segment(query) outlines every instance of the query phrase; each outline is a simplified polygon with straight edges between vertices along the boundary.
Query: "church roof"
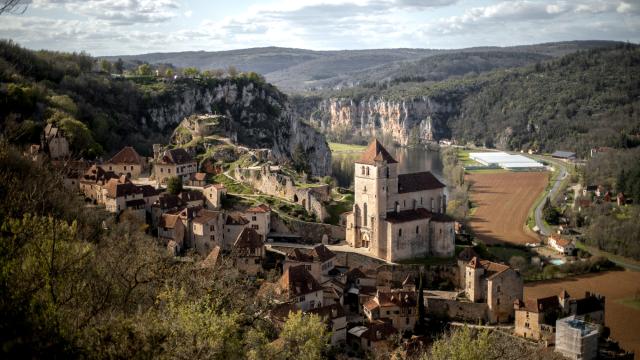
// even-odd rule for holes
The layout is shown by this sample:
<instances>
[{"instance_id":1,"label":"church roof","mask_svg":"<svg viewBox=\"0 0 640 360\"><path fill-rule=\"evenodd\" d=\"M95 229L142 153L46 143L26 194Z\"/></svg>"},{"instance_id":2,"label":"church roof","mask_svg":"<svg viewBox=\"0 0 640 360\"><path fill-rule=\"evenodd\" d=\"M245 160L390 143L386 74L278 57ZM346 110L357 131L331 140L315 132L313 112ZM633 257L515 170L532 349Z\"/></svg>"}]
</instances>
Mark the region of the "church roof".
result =
<instances>
[{"instance_id":1,"label":"church roof","mask_svg":"<svg viewBox=\"0 0 640 360\"><path fill-rule=\"evenodd\" d=\"M425 171L427 172L422 172L406 174L402 174L398 175L398 193L407 193L414 192L437 189L446 187L445 185L438 180L431 172Z\"/></svg>"},{"instance_id":2,"label":"church roof","mask_svg":"<svg viewBox=\"0 0 640 360\"><path fill-rule=\"evenodd\" d=\"M377 139L373 139L356 163L372 165L375 165L376 162L385 161L388 163L398 163L388 152L384 147Z\"/></svg>"},{"instance_id":3,"label":"church roof","mask_svg":"<svg viewBox=\"0 0 640 360\"><path fill-rule=\"evenodd\" d=\"M397 212L388 212L386 217L386 221L390 223L402 223L414 221L419 220L428 219L433 215L429 211L423 208L416 208L418 209L404 210Z\"/></svg>"},{"instance_id":4,"label":"church roof","mask_svg":"<svg viewBox=\"0 0 640 360\"><path fill-rule=\"evenodd\" d=\"M134 147L126 146L111 158L107 163L114 164L132 164L141 165L143 161L139 154L135 151Z\"/></svg>"}]
</instances>

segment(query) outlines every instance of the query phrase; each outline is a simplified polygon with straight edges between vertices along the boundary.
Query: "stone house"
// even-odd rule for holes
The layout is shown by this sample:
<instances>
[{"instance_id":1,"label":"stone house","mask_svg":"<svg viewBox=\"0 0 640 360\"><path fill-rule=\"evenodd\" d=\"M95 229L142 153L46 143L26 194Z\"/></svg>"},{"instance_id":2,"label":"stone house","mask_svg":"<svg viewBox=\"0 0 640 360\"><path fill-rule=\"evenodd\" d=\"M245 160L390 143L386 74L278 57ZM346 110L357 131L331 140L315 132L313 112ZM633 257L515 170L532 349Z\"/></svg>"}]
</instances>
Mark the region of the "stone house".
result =
<instances>
[{"instance_id":1,"label":"stone house","mask_svg":"<svg viewBox=\"0 0 640 360\"><path fill-rule=\"evenodd\" d=\"M306 270L304 265L288 267L279 280L276 290L277 294L281 296L286 301L292 302L299 309L306 311L323 306L323 289L310 273Z\"/></svg>"},{"instance_id":2,"label":"stone house","mask_svg":"<svg viewBox=\"0 0 640 360\"><path fill-rule=\"evenodd\" d=\"M199 254L204 255L210 254L213 249L220 245L222 240L224 217L222 212L203 209L199 209L191 222L191 239L190 244Z\"/></svg>"},{"instance_id":3,"label":"stone house","mask_svg":"<svg viewBox=\"0 0 640 360\"><path fill-rule=\"evenodd\" d=\"M266 237L270 231L271 227L271 209L268 205L264 204L260 204L250 208L245 211L245 216L248 221L249 219L249 226L266 239Z\"/></svg>"},{"instance_id":4,"label":"stone house","mask_svg":"<svg viewBox=\"0 0 640 360\"><path fill-rule=\"evenodd\" d=\"M238 237L242 231L250 222L244 217L242 213L235 211L226 214L222 243L221 247L225 251L230 251L233 245Z\"/></svg>"},{"instance_id":5,"label":"stone house","mask_svg":"<svg viewBox=\"0 0 640 360\"><path fill-rule=\"evenodd\" d=\"M198 172L193 174L192 173L191 177L188 182L188 185L196 187L203 187L207 185L207 181L206 180L207 174L205 173Z\"/></svg>"},{"instance_id":6,"label":"stone house","mask_svg":"<svg viewBox=\"0 0 640 360\"><path fill-rule=\"evenodd\" d=\"M329 272L334 268L336 255L323 244L317 244L311 249L302 249L296 248L288 253L283 266L283 271L292 266L304 266L318 282L324 282L329 279Z\"/></svg>"},{"instance_id":7,"label":"stone house","mask_svg":"<svg viewBox=\"0 0 640 360\"><path fill-rule=\"evenodd\" d=\"M155 179L158 184L165 184L170 177L178 177L185 181L189 180L191 176L197 172L197 163L189 153L185 149L179 148L164 151L161 156L158 154L155 160L154 167L154 173Z\"/></svg>"},{"instance_id":8,"label":"stone house","mask_svg":"<svg viewBox=\"0 0 640 360\"><path fill-rule=\"evenodd\" d=\"M418 317L417 310L417 305L416 292L397 289L389 290L381 290L377 290L376 296L363 305L364 314L370 322L377 320L381 320L390 322L394 328L400 331L413 330Z\"/></svg>"},{"instance_id":9,"label":"stone house","mask_svg":"<svg viewBox=\"0 0 640 360\"><path fill-rule=\"evenodd\" d=\"M204 206L205 200L204 195L200 191L194 190L184 190L178 195L183 201L187 207L200 207Z\"/></svg>"},{"instance_id":10,"label":"stone house","mask_svg":"<svg viewBox=\"0 0 640 360\"><path fill-rule=\"evenodd\" d=\"M552 296L550 297L532 299L528 299L523 302L519 300L514 304L515 310L515 334L522 337L537 340L541 340L552 341L555 330L555 323L562 311L558 296Z\"/></svg>"},{"instance_id":11,"label":"stone house","mask_svg":"<svg viewBox=\"0 0 640 360\"><path fill-rule=\"evenodd\" d=\"M330 305L327 305L309 310L308 313L320 316L327 325L327 329L331 334L330 345L335 346L345 343L347 336L347 321L346 314L343 307L339 304L334 304Z\"/></svg>"},{"instance_id":12,"label":"stone house","mask_svg":"<svg viewBox=\"0 0 640 360\"><path fill-rule=\"evenodd\" d=\"M487 303L487 320L491 323L509 322L514 320L514 307L513 305L516 300L522 300L523 292L523 282L522 278L518 272L509 266L492 262L475 257L466 265L465 286L465 293L468 299L475 303Z\"/></svg>"},{"instance_id":13,"label":"stone house","mask_svg":"<svg viewBox=\"0 0 640 360\"><path fill-rule=\"evenodd\" d=\"M424 172L408 174L398 174L398 163L378 141L373 140L355 164L355 177L354 181L355 197L353 211L347 214L346 239L351 247L366 248L371 255L389 261L394 261L418 257L433 256L448 257L454 255L454 220L446 215L446 186L442 183L430 172Z\"/></svg>"},{"instance_id":14,"label":"stone house","mask_svg":"<svg viewBox=\"0 0 640 360\"><path fill-rule=\"evenodd\" d=\"M573 315L568 317L556 320L556 336L555 351L561 354L568 359L577 360L589 360L598 358L598 341L600 330L598 326L586 320L582 317Z\"/></svg>"},{"instance_id":15,"label":"stone house","mask_svg":"<svg viewBox=\"0 0 640 360\"><path fill-rule=\"evenodd\" d=\"M378 353L383 354L388 352L391 348L390 338L398 333L398 331L391 324L383 322L376 322L354 327L348 330L347 339L347 343L353 348L360 349L366 353L374 354Z\"/></svg>"},{"instance_id":16,"label":"stone house","mask_svg":"<svg viewBox=\"0 0 640 360\"><path fill-rule=\"evenodd\" d=\"M80 190L83 193L84 197L94 203L104 203L103 194L103 188L109 180L119 178L115 173L106 171L101 167L94 164L86 170L79 182Z\"/></svg>"},{"instance_id":17,"label":"stone house","mask_svg":"<svg viewBox=\"0 0 640 360\"><path fill-rule=\"evenodd\" d=\"M103 190L104 195L103 198L106 210L113 213L118 213L128 209L139 215L143 221L145 218L145 205L144 194L142 189L130 182L123 176L119 179L110 179L104 187Z\"/></svg>"},{"instance_id":18,"label":"stone house","mask_svg":"<svg viewBox=\"0 0 640 360\"><path fill-rule=\"evenodd\" d=\"M70 150L69 143L64 134L63 130L54 125L50 123L46 125L46 126L42 135L41 142L41 149L48 153L51 159L60 159L68 157L70 154Z\"/></svg>"},{"instance_id":19,"label":"stone house","mask_svg":"<svg viewBox=\"0 0 640 360\"><path fill-rule=\"evenodd\" d=\"M203 187L203 192L204 198L204 206L211 210L219 210L223 204L221 202L223 197L226 195L227 191L223 184L208 184Z\"/></svg>"},{"instance_id":20,"label":"stone house","mask_svg":"<svg viewBox=\"0 0 640 360\"><path fill-rule=\"evenodd\" d=\"M551 234L548 239L548 244L551 248L564 255L573 255L576 249L574 244L572 240L565 238L558 234Z\"/></svg>"},{"instance_id":21,"label":"stone house","mask_svg":"<svg viewBox=\"0 0 640 360\"><path fill-rule=\"evenodd\" d=\"M180 215L175 213L166 213L161 216L158 228L158 238L161 244L167 247L169 252L174 255L178 255L184 248L184 242L186 230L183 223L180 218Z\"/></svg>"},{"instance_id":22,"label":"stone house","mask_svg":"<svg viewBox=\"0 0 640 360\"><path fill-rule=\"evenodd\" d=\"M255 276L262 272L262 261L265 255L265 248L262 236L253 229L251 228L244 228L233 245L232 254L234 267L241 272L250 276Z\"/></svg>"},{"instance_id":23,"label":"stone house","mask_svg":"<svg viewBox=\"0 0 640 360\"><path fill-rule=\"evenodd\" d=\"M376 286L377 279L375 274L362 271L360 268L352 268L346 273L347 281L346 287L347 291L344 297L344 304L349 307L350 310L358 313L362 313L364 304L374 297L377 291Z\"/></svg>"},{"instance_id":24,"label":"stone house","mask_svg":"<svg viewBox=\"0 0 640 360\"><path fill-rule=\"evenodd\" d=\"M182 199L176 195L164 192L160 194L157 200L153 203L151 207L151 211L152 227L157 227L159 223L160 218L164 213L173 212L177 212L187 206L186 204Z\"/></svg>"},{"instance_id":25,"label":"stone house","mask_svg":"<svg viewBox=\"0 0 640 360\"><path fill-rule=\"evenodd\" d=\"M147 213L152 214L152 205L158 201L162 192L161 190L157 189L150 185L139 185L138 187L142 190L143 194L143 198L145 202L145 209Z\"/></svg>"},{"instance_id":26,"label":"stone house","mask_svg":"<svg viewBox=\"0 0 640 360\"><path fill-rule=\"evenodd\" d=\"M105 163L102 166L109 171L112 171L118 175L125 175L129 178L133 178L134 179L139 178L144 169L145 163L144 159L136 152L134 148L130 146L126 146Z\"/></svg>"}]
</instances>

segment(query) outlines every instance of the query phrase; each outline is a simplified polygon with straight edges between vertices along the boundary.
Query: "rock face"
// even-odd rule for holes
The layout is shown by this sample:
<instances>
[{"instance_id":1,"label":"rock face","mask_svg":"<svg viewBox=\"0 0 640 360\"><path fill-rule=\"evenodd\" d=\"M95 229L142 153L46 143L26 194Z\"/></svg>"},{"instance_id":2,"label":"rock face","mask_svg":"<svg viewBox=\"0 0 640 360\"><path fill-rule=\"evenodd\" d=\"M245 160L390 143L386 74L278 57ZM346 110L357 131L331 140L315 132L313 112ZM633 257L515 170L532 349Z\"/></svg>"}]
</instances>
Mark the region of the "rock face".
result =
<instances>
[{"instance_id":1,"label":"rock face","mask_svg":"<svg viewBox=\"0 0 640 360\"><path fill-rule=\"evenodd\" d=\"M292 154L297 145L301 144L307 155L313 175L321 176L331 174L331 154L324 136L292 115L286 96L270 85L257 83L244 79L224 79L220 80L182 82L174 84L167 90L151 99L145 120L148 126L156 126L166 133L170 132L185 118L195 114L215 113L224 115L229 119L227 131L233 133L237 144L253 148L263 148L270 149L273 157L280 162L286 163L292 161Z\"/></svg>"},{"instance_id":2,"label":"rock face","mask_svg":"<svg viewBox=\"0 0 640 360\"><path fill-rule=\"evenodd\" d=\"M390 100L383 98L370 97L357 102L350 99L331 98L320 102L316 111L312 113L310 120L318 124L323 131L331 132L336 131L354 131L363 136L371 136L380 132L402 145L418 142L436 140L450 136L450 132L445 122L458 108L454 102L444 102L428 97L423 97L405 100Z\"/></svg>"}]
</instances>

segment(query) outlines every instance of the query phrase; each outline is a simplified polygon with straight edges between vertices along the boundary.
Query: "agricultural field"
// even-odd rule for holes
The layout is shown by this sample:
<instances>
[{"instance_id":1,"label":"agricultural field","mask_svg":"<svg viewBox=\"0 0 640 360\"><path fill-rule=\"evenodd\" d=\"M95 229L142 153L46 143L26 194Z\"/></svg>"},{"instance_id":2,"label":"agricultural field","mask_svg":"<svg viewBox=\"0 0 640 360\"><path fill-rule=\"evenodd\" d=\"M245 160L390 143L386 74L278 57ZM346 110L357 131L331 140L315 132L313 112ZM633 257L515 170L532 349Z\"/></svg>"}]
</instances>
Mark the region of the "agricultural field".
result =
<instances>
[{"instance_id":1,"label":"agricultural field","mask_svg":"<svg viewBox=\"0 0 640 360\"><path fill-rule=\"evenodd\" d=\"M638 299L640 298L640 272L627 271L613 271L548 281L533 282L525 284L524 294L525 298L544 297L559 294L564 288L573 297L583 297L586 291L594 292L605 296L605 323L611 330L611 337L620 343L623 348L636 353L636 359L640 351L640 308Z\"/></svg>"},{"instance_id":2,"label":"agricultural field","mask_svg":"<svg viewBox=\"0 0 640 360\"><path fill-rule=\"evenodd\" d=\"M526 243L534 242L538 240L535 235L525 232L524 226L533 203L548 184L548 172L501 172L499 173L474 173L467 175L467 181L472 181L471 192L471 201L474 207L469 224L476 237L487 244L509 243L522 245Z\"/></svg>"}]
</instances>

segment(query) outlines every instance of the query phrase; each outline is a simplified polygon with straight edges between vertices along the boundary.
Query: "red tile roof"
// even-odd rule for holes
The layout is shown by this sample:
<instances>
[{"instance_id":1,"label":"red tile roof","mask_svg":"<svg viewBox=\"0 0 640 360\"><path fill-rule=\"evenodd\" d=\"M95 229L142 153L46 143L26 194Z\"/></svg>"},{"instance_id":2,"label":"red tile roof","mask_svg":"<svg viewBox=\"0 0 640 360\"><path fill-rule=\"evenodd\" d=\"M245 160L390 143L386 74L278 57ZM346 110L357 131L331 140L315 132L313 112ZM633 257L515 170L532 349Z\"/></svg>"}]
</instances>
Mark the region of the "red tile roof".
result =
<instances>
[{"instance_id":1,"label":"red tile roof","mask_svg":"<svg viewBox=\"0 0 640 360\"><path fill-rule=\"evenodd\" d=\"M110 179L107 183L105 187L107 192L107 196L111 198L124 197L122 196L129 195L140 194L144 191L137 186L129 182L125 183L120 182L118 179Z\"/></svg>"},{"instance_id":2,"label":"red tile roof","mask_svg":"<svg viewBox=\"0 0 640 360\"><path fill-rule=\"evenodd\" d=\"M322 244L318 244L312 249L299 249L297 248L292 251L288 253L287 257L291 260L302 262L315 262L313 261L325 262L336 256L332 251Z\"/></svg>"},{"instance_id":3,"label":"red tile roof","mask_svg":"<svg viewBox=\"0 0 640 360\"><path fill-rule=\"evenodd\" d=\"M271 211L271 209L268 205L264 204L260 204L254 207L250 207L250 208L246 210L246 212L253 213L266 213Z\"/></svg>"},{"instance_id":4,"label":"red tile roof","mask_svg":"<svg viewBox=\"0 0 640 360\"><path fill-rule=\"evenodd\" d=\"M113 156L107 163L114 164L131 164L140 165L143 163L142 159L138 153L137 153L133 147L126 146Z\"/></svg>"},{"instance_id":5,"label":"red tile roof","mask_svg":"<svg viewBox=\"0 0 640 360\"><path fill-rule=\"evenodd\" d=\"M241 213L237 212L232 212L227 215L226 221L226 225L245 225L249 223L249 222Z\"/></svg>"},{"instance_id":6,"label":"red tile roof","mask_svg":"<svg viewBox=\"0 0 640 360\"><path fill-rule=\"evenodd\" d=\"M443 188L446 186L441 182L430 172L426 171L427 172L422 172L406 174L402 174L398 175L398 193L407 193L430 190Z\"/></svg>"},{"instance_id":7,"label":"red tile roof","mask_svg":"<svg viewBox=\"0 0 640 360\"><path fill-rule=\"evenodd\" d=\"M531 299L526 299L524 303L524 308L526 311L535 313L544 312L560 307L559 301L557 296L550 296L550 297Z\"/></svg>"},{"instance_id":8,"label":"red tile roof","mask_svg":"<svg viewBox=\"0 0 640 360\"><path fill-rule=\"evenodd\" d=\"M356 163L362 164L375 165L376 162L385 161L388 163L398 163L388 152L384 147L377 139L373 139Z\"/></svg>"},{"instance_id":9,"label":"red tile roof","mask_svg":"<svg viewBox=\"0 0 640 360\"><path fill-rule=\"evenodd\" d=\"M303 295L322 290L321 286L305 268L303 265L289 267L281 277L279 281L280 288L287 293L290 298L293 297Z\"/></svg>"},{"instance_id":10,"label":"red tile roof","mask_svg":"<svg viewBox=\"0 0 640 360\"><path fill-rule=\"evenodd\" d=\"M197 213L195 218L193 220L194 223L205 224L212 220L216 219L220 215L220 211L213 211L204 209L200 209Z\"/></svg>"}]
</instances>

